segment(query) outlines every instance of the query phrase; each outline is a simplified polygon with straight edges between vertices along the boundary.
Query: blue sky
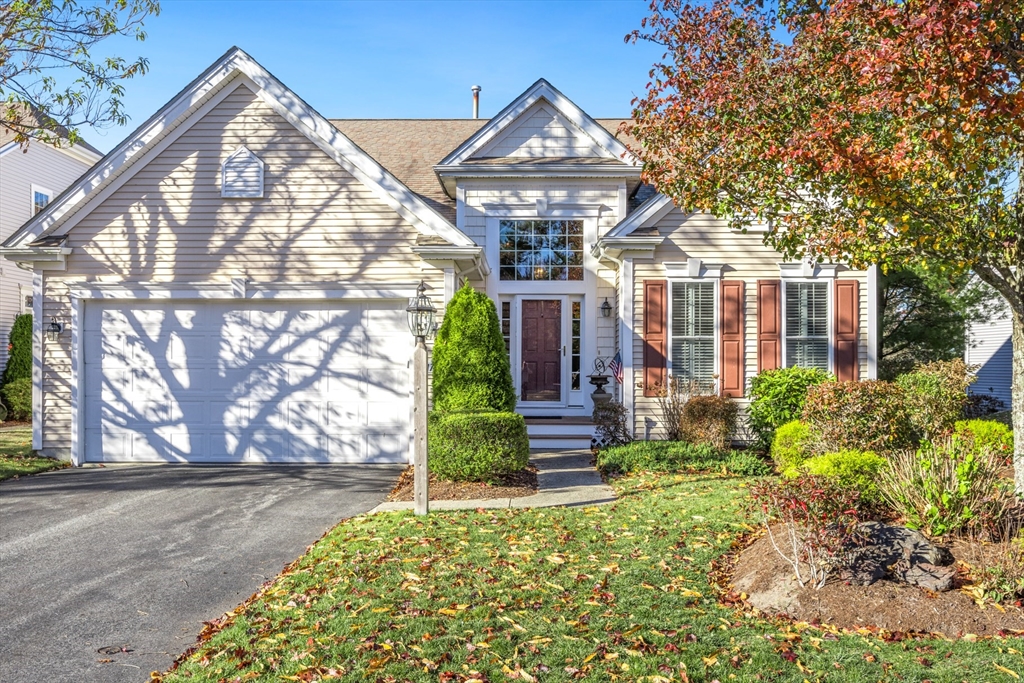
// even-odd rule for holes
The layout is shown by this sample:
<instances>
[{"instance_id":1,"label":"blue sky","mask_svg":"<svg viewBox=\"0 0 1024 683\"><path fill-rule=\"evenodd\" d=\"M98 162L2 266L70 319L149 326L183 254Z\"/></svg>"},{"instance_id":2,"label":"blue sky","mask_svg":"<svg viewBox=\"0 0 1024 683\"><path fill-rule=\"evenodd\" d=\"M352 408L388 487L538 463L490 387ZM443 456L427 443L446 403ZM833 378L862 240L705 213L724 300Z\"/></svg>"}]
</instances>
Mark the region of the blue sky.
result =
<instances>
[{"instance_id":1,"label":"blue sky","mask_svg":"<svg viewBox=\"0 0 1024 683\"><path fill-rule=\"evenodd\" d=\"M554 2L532 1L506 2L354 2L339 0L288 2L277 0L163 0L161 14L146 21L148 39L142 43L119 39L100 44L93 57L110 52L130 59L142 54L150 59L150 73L126 83L126 109L132 120L126 128L82 131L84 138L106 152L234 44L243 48L327 118L444 118L471 116L471 84L482 85L481 116L489 118L541 76L547 79L593 116L626 116L632 98L642 93L651 66L662 54L658 46L624 44L623 38L648 12L647 0Z\"/></svg>"}]
</instances>

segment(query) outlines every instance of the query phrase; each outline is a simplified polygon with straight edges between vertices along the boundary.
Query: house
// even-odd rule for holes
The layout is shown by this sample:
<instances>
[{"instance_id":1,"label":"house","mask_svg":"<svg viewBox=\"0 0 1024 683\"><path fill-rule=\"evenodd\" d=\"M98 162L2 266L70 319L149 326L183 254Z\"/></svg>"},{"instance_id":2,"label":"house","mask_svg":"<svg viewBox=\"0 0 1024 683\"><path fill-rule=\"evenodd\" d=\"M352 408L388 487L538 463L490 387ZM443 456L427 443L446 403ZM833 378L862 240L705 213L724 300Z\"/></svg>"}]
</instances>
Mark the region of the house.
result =
<instances>
[{"instance_id":1,"label":"house","mask_svg":"<svg viewBox=\"0 0 1024 683\"><path fill-rule=\"evenodd\" d=\"M968 389L972 394L992 396L1001 401L1005 409L1009 409L1011 401L1012 359L1012 320L1008 304L1001 298L993 297L999 307L986 321L970 323L967 330L967 342L965 348L965 362L969 365L978 366L975 376L977 381Z\"/></svg>"},{"instance_id":2,"label":"house","mask_svg":"<svg viewBox=\"0 0 1024 683\"><path fill-rule=\"evenodd\" d=\"M464 281L484 290L495 300L509 348L521 413L529 417L535 446L589 440L593 368L621 352L624 385L617 387L639 437L661 435L655 393L671 372L720 383L723 392L742 401L749 379L761 369L799 363L819 366L851 379L875 376L874 274L831 264L785 263L754 234L740 234L708 215L685 213L641 183L639 166L622 144L618 119L594 119L542 79L489 120L326 120L240 49L232 49L104 158L96 167L2 244L4 257L32 265L40 320L61 322L59 333L37 328L34 445L45 454L86 461L291 462L405 462L411 453L411 339L404 308L421 280L440 310Z\"/></svg>"},{"instance_id":3,"label":"house","mask_svg":"<svg viewBox=\"0 0 1024 683\"><path fill-rule=\"evenodd\" d=\"M46 207L56 196L103 156L85 142L57 147L42 143L34 143L24 148L14 141L14 134L6 127L0 125L0 243L7 238L32 217ZM0 260L0 373L6 365L8 354L8 341L14 319L17 315L33 312L33 274L10 261Z\"/></svg>"}]
</instances>

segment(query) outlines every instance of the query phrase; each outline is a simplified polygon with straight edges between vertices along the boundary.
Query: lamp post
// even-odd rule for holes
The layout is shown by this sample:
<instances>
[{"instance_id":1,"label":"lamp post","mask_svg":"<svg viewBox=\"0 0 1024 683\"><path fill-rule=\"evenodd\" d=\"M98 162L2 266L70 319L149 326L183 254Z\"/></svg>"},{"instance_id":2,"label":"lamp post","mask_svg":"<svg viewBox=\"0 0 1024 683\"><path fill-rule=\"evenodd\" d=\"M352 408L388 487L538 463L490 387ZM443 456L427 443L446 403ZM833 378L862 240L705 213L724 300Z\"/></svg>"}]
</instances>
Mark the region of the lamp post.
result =
<instances>
[{"instance_id":1,"label":"lamp post","mask_svg":"<svg viewBox=\"0 0 1024 683\"><path fill-rule=\"evenodd\" d=\"M410 330L416 341L413 357L414 385L414 407L413 412L414 434L414 509L416 515L427 515L429 507L428 501L427 436L427 361L426 337L433 333L436 310L429 297L425 295L426 283L422 280L417 289L417 296L411 299L407 311Z\"/></svg>"}]
</instances>

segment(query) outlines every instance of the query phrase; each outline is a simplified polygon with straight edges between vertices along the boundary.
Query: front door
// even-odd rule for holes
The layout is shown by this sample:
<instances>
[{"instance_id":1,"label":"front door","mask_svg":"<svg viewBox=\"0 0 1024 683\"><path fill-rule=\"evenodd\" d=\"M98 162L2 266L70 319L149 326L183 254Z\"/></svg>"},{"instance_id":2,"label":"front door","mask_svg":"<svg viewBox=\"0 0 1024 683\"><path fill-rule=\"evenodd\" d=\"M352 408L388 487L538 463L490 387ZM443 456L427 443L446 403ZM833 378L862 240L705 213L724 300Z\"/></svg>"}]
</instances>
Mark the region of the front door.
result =
<instances>
[{"instance_id":1,"label":"front door","mask_svg":"<svg viewBox=\"0 0 1024 683\"><path fill-rule=\"evenodd\" d=\"M562 331L562 300L523 299L522 303L520 400L524 402L562 402L562 360L563 354Z\"/></svg>"}]
</instances>

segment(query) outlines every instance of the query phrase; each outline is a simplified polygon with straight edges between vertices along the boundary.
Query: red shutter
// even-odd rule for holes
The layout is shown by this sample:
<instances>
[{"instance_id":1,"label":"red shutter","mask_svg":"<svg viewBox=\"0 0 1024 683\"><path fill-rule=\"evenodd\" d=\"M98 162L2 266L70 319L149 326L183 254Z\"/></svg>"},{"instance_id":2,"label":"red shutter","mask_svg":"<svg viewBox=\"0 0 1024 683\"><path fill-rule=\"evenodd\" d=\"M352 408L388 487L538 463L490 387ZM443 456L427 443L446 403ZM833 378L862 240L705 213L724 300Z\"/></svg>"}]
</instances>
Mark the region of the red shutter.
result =
<instances>
[{"instance_id":1,"label":"red shutter","mask_svg":"<svg viewBox=\"0 0 1024 683\"><path fill-rule=\"evenodd\" d=\"M781 352L781 335L782 331L781 310L781 282L776 280L758 280L757 285L757 342L758 372L781 367L782 363Z\"/></svg>"},{"instance_id":2,"label":"red shutter","mask_svg":"<svg viewBox=\"0 0 1024 683\"><path fill-rule=\"evenodd\" d=\"M744 282L722 280L721 287L720 329L721 338L720 389L723 396L737 398L743 396L745 381L744 346L744 313L745 309Z\"/></svg>"},{"instance_id":3,"label":"red shutter","mask_svg":"<svg viewBox=\"0 0 1024 683\"><path fill-rule=\"evenodd\" d=\"M667 367L667 280L644 280L644 300L643 323L644 337L643 366L643 395L649 397L657 396L659 391L666 381Z\"/></svg>"},{"instance_id":4,"label":"red shutter","mask_svg":"<svg viewBox=\"0 0 1024 683\"><path fill-rule=\"evenodd\" d=\"M858 340L859 324L859 282L855 280L835 280L834 358L835 375L839 381L856 381L859 377Z\"/></svg>"}]
</instances>

